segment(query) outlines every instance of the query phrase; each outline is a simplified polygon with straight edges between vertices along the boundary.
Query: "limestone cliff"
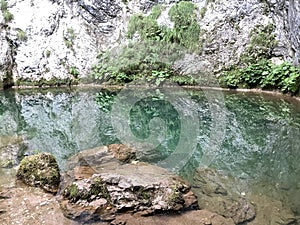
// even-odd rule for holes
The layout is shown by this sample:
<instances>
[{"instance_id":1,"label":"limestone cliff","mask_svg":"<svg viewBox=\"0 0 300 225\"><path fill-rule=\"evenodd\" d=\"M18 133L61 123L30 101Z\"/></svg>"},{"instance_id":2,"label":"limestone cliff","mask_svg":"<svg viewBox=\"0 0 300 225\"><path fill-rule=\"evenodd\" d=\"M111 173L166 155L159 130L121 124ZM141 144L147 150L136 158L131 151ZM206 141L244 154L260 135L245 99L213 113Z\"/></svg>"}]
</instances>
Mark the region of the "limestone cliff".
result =
<instances>
[{"instance_id":1,"label":"limestone cliff","mask_svg":"<svg viewBox=\"0 0 300 225\"><path fill-rule=\"evenodd\" d=\"M14 85L55 85L75 83L87 77L93 64L97 63L97 56L100 52L117 46L126 41L126 34L127 24L130 16L136 13L147 13L154 4L162 3L168 6L174 4L174 1L129 0L129 1L115 0L1 0L0 27L0 87L8 87ZM251 0L247 1L231 0L216 1L204 0L193 1L197 6L197 19L201 28L199 60L207 62L215 73L228 66L239 63L241 56L249 47L253 30L262 28L273 23L274 29L270 31L275 35L276 43L268 52L269 56L275 61L291 61L298 66L300 59L300 5L299 1L293 0ZM167 22L166 13L162 13L159 19Z\"/></svg>"}]
</instances>

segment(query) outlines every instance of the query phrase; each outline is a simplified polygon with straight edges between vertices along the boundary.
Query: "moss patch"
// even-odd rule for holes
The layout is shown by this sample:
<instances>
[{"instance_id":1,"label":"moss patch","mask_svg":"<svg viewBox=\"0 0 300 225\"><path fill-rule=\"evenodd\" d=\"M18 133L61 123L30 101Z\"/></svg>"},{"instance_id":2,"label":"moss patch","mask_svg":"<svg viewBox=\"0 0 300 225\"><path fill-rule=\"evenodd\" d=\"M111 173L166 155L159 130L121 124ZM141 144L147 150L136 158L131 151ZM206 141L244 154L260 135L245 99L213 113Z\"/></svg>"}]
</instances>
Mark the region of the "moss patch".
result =
<instances>
[{"instance_id":1,"label":"moss patch","mask_svg":"<svg viewBox=\"0 0 300 225\"><path fill-rule=\"evenodd\" d=\"M107 200L108 203L110 201L110 197L106 184L102 181L101 177L94 177L91 181L90 185L88 186L81 186L80 182L77 183L75 182L67 186L63 191L63 196L67 198L70 202L75 203L80 200L84 200L85 201L90 202L96 199L103 198Z\"/></svg>"},{"instance_id":2,"label":"moss patch","mask_svg":"<svg viewBox=\"0 0 300 225\"><path fill-rule=\"evenodd\" d=\"M40 154L24 157L20 164L17 174L17 178L27 184L31 186L41 187L43 189L49 192L56 193L60 182L60 174L59 167L56 160L52 154L46 153L40 153Z\"/></svg>"}]
</instances>

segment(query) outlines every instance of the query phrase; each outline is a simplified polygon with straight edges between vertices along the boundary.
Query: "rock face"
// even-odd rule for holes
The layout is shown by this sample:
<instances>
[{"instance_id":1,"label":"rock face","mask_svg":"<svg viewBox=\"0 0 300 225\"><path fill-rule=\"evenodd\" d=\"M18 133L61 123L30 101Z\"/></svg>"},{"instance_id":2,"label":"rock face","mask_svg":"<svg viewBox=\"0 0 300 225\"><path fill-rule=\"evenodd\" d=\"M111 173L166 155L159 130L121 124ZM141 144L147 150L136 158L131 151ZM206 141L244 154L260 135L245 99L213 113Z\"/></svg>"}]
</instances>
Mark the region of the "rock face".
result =
<instances>
[{"instance_id":1,"label":"rock face","mask_svg":"<svg viewBox=\"0 0 300 225\"><path fill-rule=\"evenodd\" d=\"M67 84L71 82L76 83L77 76L85 76L95 61L98 53L105 48L104 43L108 45L110 41L115 42L119 37L118 33L124 26L116 26L116 21L120 20L122 7L120 7L120 3L113 0L103 1L52 1L48 0L38 1L25 1L16 1L18 2L7 1L7 11L13 15L13 20L7 21L4 17L0 16L1 30L0 42L1 46L0 55L0 75L3 85L11 85L12 81L15 85L30 84L40 85L55 84Z\"/></svg>"},{"instance_id":2,"label":"rock face","mask_svg":"<svg viewBox=\"0 0 300 225\"><path fill-rule=\"evenodd\" d=\"M175 212L183 210L194 209L198 208L196 196L190 190L190 186L184 181L178 177L164 169L147 163L123 163L113 157L113 154L109 153L109 149L116 149L116 144L112 147L101 147L82 152L70 159L70 168L64 178L60 194L62 195L61 206L66 217L74 219L87 222L87 221L98 220L110 221L115 219L116 214L122 214L123 212L132 213L136 215L143 216L167 212ZM129 152L132 156L132 150L123 153L121 158ZM119 149L130 149L120 145Z\"/></svg>"},{"instance_id":3,"label":"rock face","mask_svg":"<svg viewBox=\"0 0 300 225\"><path fill-rule=\"evenodd\" d=\"M261 30L269 24L274 24L274 29L271 33L276 35L277 45L268 49L268 57L274 57L274 59L291 61L299 65L299 54L300 50L299 45L299 37L294 35L299 33L299 27L294 25L300 23L299 10L299 2L295 1L260 1L252 0L247 2L233 1L214 1L214 3L210 3L203 6L205 9L199 22L203 32L203 48L202 61L206 61L210 63L214 71L217 72L223 68L241 62L241 58L251 45L255 46L256 52L265 47L261 42L251 42L255 34L255 28ZM271 40L270 35L266 38Z\"/></svg>"},{"instance_id":4,"label":"rock face","mask_svg":"<svg viewBox=\"0 0 300 225\"><path fill-rule=\"evenodd\" d=\"M130 16L136 13L147 13L155 3L151 1L141 1L133 0L126 3L120 0L90 1L83 0L79 1L23 0L12 1L6 0L7 4L0 15L0 85L4 87L13 85L55 85L77 83L79 78L86 79L92 66L96 62L98 53L119 45L125 40L127 25ZM276 46L269 51L269 56L279 60L287 60L299 64L300 54L299 25L300 21L299 2L294 0L284 1L275 0L261 1L252 0L246 2L236 1L209 1L201 0L195 2L198 8L198 21L201 27L201 39L199 43L202 47L201 52L198 56L200 61L205 62L206 67L210 67L216 73L223 68L239 62L241 55L247 51L251 38L251 33L255 28L273 24L277 42ZM163 21L169 21L164 17L168 13L163 13L163 17L158 20ZM168 5L175 4L168 1L159 1ZM7 12L12 14L13 18L7 18Z\"/></svg>"},{"instance_id":5,"label":"rock face","mask_svg":"<svg viewBox=\"0 0 300 225\"><path fill-rule=\"evenodd\" d=\"M20 164L19 168L17 172L17 178L27 184L31 186L35 186L40 187L45 190L49 192L56 193L60 182L60 173L58 165L55 159L51 154L47 153L40 153L40 154L28 156L24 157Z\"/></svg>"}]
</instances>

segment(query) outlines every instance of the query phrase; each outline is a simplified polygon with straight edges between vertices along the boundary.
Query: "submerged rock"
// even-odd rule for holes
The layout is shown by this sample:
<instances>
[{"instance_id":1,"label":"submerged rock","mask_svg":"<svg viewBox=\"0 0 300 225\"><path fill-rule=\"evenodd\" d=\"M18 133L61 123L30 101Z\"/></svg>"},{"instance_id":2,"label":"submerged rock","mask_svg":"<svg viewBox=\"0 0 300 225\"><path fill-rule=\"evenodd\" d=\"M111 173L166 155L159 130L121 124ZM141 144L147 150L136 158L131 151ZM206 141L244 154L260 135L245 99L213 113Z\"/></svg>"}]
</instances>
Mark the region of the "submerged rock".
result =
<instances>
[{"instance_id":1,"label":"submerged rock","mask_svg":"<svg viewBox=\"0 0 300 225\"><path fill-rule=\"evenodd\" d=\"M19 168L17 172L17 178L30 186L34 186L39 187L49 192L56 193L58 189L60 181L60 173L58 165L56 159L51 154L47 153L41 153L36 155L26 156L21 162Z\"/></svg>"},{"instance_id":2,"label":"submerged rock","mask_svg":"<svg viewBox=\"0 0 300 225\"><path fill-rule=\"evenodd\" d=\"M280 201L264 195L256 195L252 194L248 197L255 205L257 209L257 214L255 220L252 221L247 224L250 225L272 224L280 225L296 225L300 224L300 217L295 216L291 209L287 207Z\"/></svg>"},{"instance_id":3,"label":"submerged rock","mask_svg":"<svg viewBox=\"0 0 300 225\"><path fill-rule=\"evenodd\" d=\"M56 201L56 197L50 193L46 193L39 188L27 186L17 187L10 188L0 189L0 218L1 224L5 225L12 224L36 225L40 224L53 225L80 225L76 222L65 218L60 209L59 203Z\"/></svg>"},{"instance_id":4,"label":"submerged rock","mask_svg":"<svg viewBox=\"0 0 300 225\"><path fill-rule=\"evenodd\" d=\"M171 215L158 216L146 217L138 218L128 214L117 216L116 220L110 223L114 225L121 224L140 225L142 224L153 225L185 225L235 225L231 219L227 219L215 213L205 210L195 210L191 211L185 212L181 214Z\"/></svg>"},{"instance_id":5,"label":"submerged rock","mask_svg":"<svg viewBox=\"0 0 300 225\"><path fill-rule=\"evenodd\" d=\"M105 146L81 152L77 155L72 157L69 164L71 168L64 177L61 189L61 206L66 217L82 221L89 221L98 220L111 221L115 219L117 214L121 214L125 212L141 216L152 215L157 213L172 212L198 208L196 196L191 191L191 186L179 177L160 167L140 162L129 163L125 164L115 158L111 150L112 146ZM123 148L127 152L128 148L121 145L118 146L114 145L113 148L118 149L118 155L123 155L119 150ZM128 151L133 153L133 150Z\"/></svg>"},{"instance_id":6,"label":"submerged rock","mask_svg":"<svg viewBox=\"0 0 300 225\"><path fill-rule=\"evenodd\" d=\"M17 165L22 155L26 148L26 146L22 137L13 135L11 136L4 136L0 137L0 168L10 168Z\"/></svg>"},{"instance_id":7,"label":"submerged rock","mask_svg":"<svg viewBox=\"0 0 300 225\"><path fill-rule=\"evenodd\" d=\"M129 162L136 159L136 151L132 148L129 147L125 145L119 144L112 144L108 146L108 151L112 153L115 158L123 162Z\"/></svg>"},{"instance_id":8,"label":"submerged rock","mask_svg":"<svg viewBox=\"0 0 300 225\"><path fill-rule=\"evenodd\" d=\"M193 191L197 194L198 198L199 207L202 209L206 209L216 213L225 217L233 219L235 224L240 224L254 219L256 215L256 211L254 205L249 202L243 197L233 193L233 190L229 189L226 184L232 182L229 178L223 177L215 171L211 169L198 169L195 174L194 179L193 187Z\"/></svg>"},{"instance_id":9,"label":"submerged rock","mask_svg":"<svg viewBox=\"0 0 300 225\"><path fill-rule=\"evenodd\" d=\"M285 205L280 201L262 194L260 189L259 195L252 192L254 191L246 190L241 192L240 189L242 186L241 181L212 169L199 169L195 172L192 191L197 195L199 207L221 215L226 218L231 218L235 224L241 224L258 225L267 224L290 225L296 225L300 223L300 218L295 215L290 208ZM250 184L246 184L248 187Z\"/></svg>"}]
</instances>

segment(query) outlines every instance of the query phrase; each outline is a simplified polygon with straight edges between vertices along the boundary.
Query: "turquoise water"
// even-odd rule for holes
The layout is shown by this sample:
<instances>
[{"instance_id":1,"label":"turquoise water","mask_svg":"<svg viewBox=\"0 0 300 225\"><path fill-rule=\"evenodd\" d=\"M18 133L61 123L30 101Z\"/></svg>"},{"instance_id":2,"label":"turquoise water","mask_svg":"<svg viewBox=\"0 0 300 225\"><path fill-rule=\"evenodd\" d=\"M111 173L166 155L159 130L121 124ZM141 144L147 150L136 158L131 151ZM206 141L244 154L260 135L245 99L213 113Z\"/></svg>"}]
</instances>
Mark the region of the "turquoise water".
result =
<instances>
[{"instance_id":1,"label":"turquoise water","mask_svg":"<svg viewBox=\"0 0 300 225\"><path fill-rule=\"evenodd\" d=\"M243 185L248 185L248 189L255 189L283 200L291 207L297 215L300 211L300 102L292 98L267 94L240 93L176 88L134 89L113 90L97 88L80 89L25 90L0 92L0 137L14 147L11 153L0 149L3 161L8 154L15 164L21 159L23 154L31 154L41 151L50 152L54 154L63 168L67 158L82 150L113 143L131 144L139 148L143 146L142 160L156 163L182 175L191 180L193 172L197 167L208 167L223 171L243 181ZM16 137L22 140L22 145L14 145Z\"/></svg>"}]
</instances>

